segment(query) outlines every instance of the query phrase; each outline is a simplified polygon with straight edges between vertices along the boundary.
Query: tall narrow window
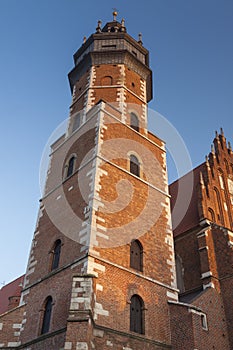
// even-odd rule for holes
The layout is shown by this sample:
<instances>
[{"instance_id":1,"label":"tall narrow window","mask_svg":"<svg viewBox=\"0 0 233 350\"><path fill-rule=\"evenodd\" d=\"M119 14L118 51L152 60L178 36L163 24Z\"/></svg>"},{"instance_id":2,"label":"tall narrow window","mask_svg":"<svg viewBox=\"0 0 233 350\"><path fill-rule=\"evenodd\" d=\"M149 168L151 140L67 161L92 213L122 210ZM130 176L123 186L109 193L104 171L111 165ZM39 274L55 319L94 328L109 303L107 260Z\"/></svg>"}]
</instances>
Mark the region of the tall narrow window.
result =
<instances>
[{"instance_id":1,"label":"tall narrow window","mask_svg":"<svg viewBox=\"0 0 233 350\"><path fill-rule=\"evenodd\" d=\"M177 286L181 294L182 293L185 291L184 285L183 274L183 270L182 261L180 257L181 256L176 255L175 259L176 269L177 282Z\"/></svg>"},{"instance_id":2,"label":"tall narrow window","mask_svg":"<svg viewBox=\"0 0 233 350\"><path fill-rule=\"evenodd\" d=\"M143 301L141 297L137 295L133 295L131 298L130 311L130 331L132 331L140 334L144 334L144 323L143 321L144 305Z\"/></svg>"},{"instance_id":3,"label":"tall narrow window","mask_svg":"<svg viewBox=\"0 0 233 350\"><path fill-rule=\"evenodd\" d=\"M131 242L130 249L130 267L131 267L139 271L143 271L143 249L141 244L138 240L134 240Z\"/></svg>"},{"instance_id":4,"label":"tall narrow window","mask_svg":"<svg viewBox=\"0 0 233 350\"><path fill-rule=\"evenodd\" d=\"M202 327L204 330L208 330L207 319L206 314L201 314L201 323Z\"/></svg>"},{"instance_id":5,"label":"tall narrow window","mask_svg":"<svg viewBox=\"0 0 233 350\"><path fill-rule=\"evenodd\" d=\"M230 171L228 163L226 159L224 159L225 167L228 175L230 172Z\"/></svg>"},{"instance_id":6,"label":"tall narrow window","mask_svg":"<svg viewBox=\"0 0 233 350\"><path fill-rule=\"evenodd\" d=\"M140 175L140 165L139 161L136 156L132 155L130 157L130 172L135 175L139 177Z\"/></svg>"},{"instance_id":7,"label":"tall narrow window","mask_svg":"<svg viewBox=\"0 0 233 350\"><path fill-rule=\"evenodd\" d=\"M43 322L42 323L41 334L44 334L49 332L51 318L52 308L52 298L50 295L46 300L44 306Z\"/></svg>"},{"instance_id":8,"label":"tall narrow window","mask_svg":"<svg viewBox=\"0 0 233 350\"><path fill-rule=\"evenodd\" d=\"M134 130L139 131L139 120L137 116L135 115L137 114L131 113L130 116L130 125Z\"/></svg>"},{"instance_id":9,"label":"tall narrow window","mask_svg":"<svg viewBox=\"0 0 233 350\"><path fill-rule=\"evenodd\" d=\"M54 248L52 252L53 255L52 260L51 270L53 270L57 268L58 268L59 264L61 248L61 241L60 239L55 242Z\"/></svg>"},{"instance_id":10,"label":"tall narrow window","mask_svg":"<svg viewBox=\"0 0 233 350\"><path fill-rule=\"evenodd\" d=\"M218 212L217 210L217 217L221 224L224 225L223 213L222 208L221 199L220 194L217 188L215 186L214 190L215 200Z\"/></svg>"},{"instance_id":11,"label":"tall narrow window","mask_svg":"<svg viewBox=\"0 0 233 350\"><path fill-rule=\"evenodd\" d=\"M71 176L72 175L74 171L74 166L75 158L76 157L72 156L69 161L68 166L67 173L67 177Z\"/></svg>"},{"instance_id":12,"label":"tall narrow window","mask_svg":"<svg viewBox=\"0 0 233 350\"><path fill-rule=\"evenodd\" d=\"M208 208L208 211L209 217L212 222L216 222L214 210L212 208Z\"/></svg>"}]
</instances>

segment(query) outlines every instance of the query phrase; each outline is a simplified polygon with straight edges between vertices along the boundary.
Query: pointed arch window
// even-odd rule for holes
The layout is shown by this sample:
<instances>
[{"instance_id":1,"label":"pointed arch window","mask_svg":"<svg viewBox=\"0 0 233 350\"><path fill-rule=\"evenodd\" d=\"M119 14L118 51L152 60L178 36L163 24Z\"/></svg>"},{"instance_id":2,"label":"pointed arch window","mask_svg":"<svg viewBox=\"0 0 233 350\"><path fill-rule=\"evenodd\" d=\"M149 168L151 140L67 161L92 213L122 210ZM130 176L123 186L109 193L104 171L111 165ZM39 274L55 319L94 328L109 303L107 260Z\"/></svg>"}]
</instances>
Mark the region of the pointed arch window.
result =
<instances>
[{"instance_id":1,"label":"pointed arch window","mask_svg":"<svg viewBox=\"0 0 233 350\"><path fill-rule=\"evenodd\" d=\"M54 247L52 253L52 261L51 270L53 270L57 268L58 268L59 264L61 249L62 243L60 239L59 239L55 242Z\"/></svg>"},{"instance_id":2,"label":"pointed arch window","mask_svg":"<svg viewBox=\"0 0 233 350\"><path fill-rule=\"evenodd\" d=\"M208 211L209 217L212 222L216 222L214 210L212 208L208 208Z\"/></svg>"},{"instance_id":3,"label":"pointed arch window","mask_svg":"<svg viewBox=\"0 0 233 350\"><path fill-rule=\"evenodd\" d=\"M144 334L144 303L141 297L140 296L135 294L135 295L132 296L130 302L130 331L135 332L140 334Z\"/></svg>"},{"instance_id":4,"label":"pointed arch window","mask_svg":"<svg viewBox=\"0 0 233 350\"><path fill-rule=\"evenodd\" d=\"M143 271L143 248L141 243L137 240L133 240L131 243L130 248L130 267L139 271Z\"/></svg>"},{"instance_id":5,"label":"pointed arch window","mask_svg":"<svg viewBox=\"0 0 233 350\"><path fill-rule=\"evenodd\" d=\"M131 113L130 116L130 124L131 128L132 128L137 131L139 131L139 120L136 114L135 113Z\"/></svg>"},{"instance_id":6,"label":"pointed arch window","mask_svg":"<svg viewBox=\"0 0 233 350\"><path fill-rule=\"evenodd\" d=\"M217 188L215 186L214 189L215 200L218 212L217 213L217 217L221 224L224 225L223 212L222 207L220 194Z\"/></svg>"},{"instance_id":7,"label":"pointed arch window","mask_svg":"<svg viewBox=\"0 0 233 350\"><path fill-rule=\"evenodd\" d=\"M225 167L227 172L228 175L230 172L229 166L227 160L224 158Z\"/></svg>"},{"instance_id":8,"label":"pointed arch window","mask_svg":"<svg viewBox=\"0 0 233 350\"><path fill-rule=\"evenodd\" d=\"M139 161L137 157L133 155L130 155L130 172L135 175L139 177L140 175L140 165Z\"/></svg>"},{"instance_id":9,"label":"pointed arch window","mask_svg":"<svg viewBox=\"0 0 233 350\"><path fill-rule=\"evenodd\" d=\"M67 177L71 176L72 175L74 171L75 158L76 157L72 156L69 161L67 171Z\"/></svg>"},{"instance_id":10,"label":"pointed arch window","mask_svg":"<svg viewBox=\"0 0 233 350\"><path fill-rule=\"evenodd\" d=\"M44 308L43 319L42 323L41 334L44 334L49 332L50 326L51 317L52 309L52 297L50 296L49 295L45 301Z\"/></svg>"}]
</instances>

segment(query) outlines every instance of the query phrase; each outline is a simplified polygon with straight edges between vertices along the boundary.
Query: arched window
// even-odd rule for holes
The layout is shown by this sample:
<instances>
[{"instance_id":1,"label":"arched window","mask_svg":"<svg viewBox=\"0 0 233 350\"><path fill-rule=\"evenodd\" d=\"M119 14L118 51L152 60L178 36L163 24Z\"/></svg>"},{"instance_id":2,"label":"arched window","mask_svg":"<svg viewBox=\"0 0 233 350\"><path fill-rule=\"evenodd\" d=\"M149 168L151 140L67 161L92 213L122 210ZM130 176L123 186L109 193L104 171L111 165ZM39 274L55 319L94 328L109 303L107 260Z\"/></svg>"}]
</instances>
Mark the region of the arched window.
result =
<instances>
[{"instance_id":1,"label":"arched window","mask_svg":"<svg viewBox=\"0 0 233 350\"><path fill-rule=\"evenodd\" d=\"M71 176L73 174L74 170L75 157L73 156L72 156L69 161L67 171L67 177Z\"/></svg>"},{"instance_id":2,"label":"arched window","mask_svg":"<svg viewBox=\"0 0 233 350\"><path fill-rule=\"evenodd\" d=\"M52 261L51 270L53 270L57 268L58 268L59 264L60 257L61 247L62 244L60 239L59 239L55 242L54 247L52 253L53 257L52 255Z\"/></svg>"},{"instance_id":3,"label":"arched window","mask_svg":"<svg viewBox=\"0 0 233 350\"><path fill-rule=\"evenodd\" d=\"M137 114L131 113L130 116L130 125L134 130L139 131L139 120L137 116L135 115Z\"/></svg>"},{"instance_id":4,"label":"arched window","mask_svg":"<svg viewBox=\"0 0 233 350\"><path fill-rule=\"evenodd\" d=\"M102 77L101 81L101 85L104 86L111 86L113 81L113 80L111 76L105 76L103 77Z\"/></svg>"},{"instance_id":5,"label":"arched window","mask_svg":"<svg viewBox=\"0 0 233 350\"><path fill-rule=\"evenodd\" d=\"M214 188L215 200L217 208L217 217L221 224L224 225L223 213L222 208L221 199L220 194L217 188L216 187Z\"/></svg>"},{"instance_id":6,"label":"arched window","mask_svg":"<svg viewBox=\"0 0 233 350\"><path fill-rule=\"evenodd\" d=\"M130 303L131 301L130 308L130 331L132 331L140 334L144 334L144 303L141 297L137 295L133 295L131 298Z\"/></svg>"},{"instance_id":7,"label":"arched window","mask_svg":"<svg viewBox=\"0 0 233 350\"><path fill-rule=\"evenodd\" d=\"M208 214L210 220L213 222L216 222L214 210L212 208L208 208L208 212L209 216Z\"/></svg>"},{"instance_id":8,"label":"arched window","mask_svg":"<svg viewBox=\"0 0 233 350\"><path fill-rule=\"evenodd\" d=\"M44 334L49 332L51 318L52 308L52 297L50 296L49 295L45 301L44 308L43 319L42 323L41 334Z\"/></svg>"},{"instance_id":9,"label":"arched window","mask_svg":"<svg viewBox=\"0 0 233 350\"><path fill-rule=\"evenodd\" d=\"M221 189L224 189L225 188L224 179L223 172L221 168L219 168L218 171L220 185Z\"/></svg>"},{"instance_id":10,"label":"arched window","mask_svg":"<svg viewBox=\"0 0 233 350\"><path fill-rule=\"evenodd\" d=\"M130 172L135 175L139 177L140 175L140 165L139 161L136 156L132 155L130 155Z\"/></svg>"},{"instance_id":11,"label":"arched window","mask_svg":"<svg viewBox=\"0 0 233 350\"><path fill-rule=\"evenodd\" d=\"M225 167L228 175L230 172L230 171L228 163L226 159L224 159Z\"/></svg>"},{"instance_id":12,"label":"arched window","mask_svg":"<svg viewBox=\"0 0 233 350\"><path fill-rule=\"evenodd\" d=\"M139 271L143 271L143 249L141 244L138 240L134 240L131 242L130 249L130 267L131 267Z\"/></svg>"}]
</instances>

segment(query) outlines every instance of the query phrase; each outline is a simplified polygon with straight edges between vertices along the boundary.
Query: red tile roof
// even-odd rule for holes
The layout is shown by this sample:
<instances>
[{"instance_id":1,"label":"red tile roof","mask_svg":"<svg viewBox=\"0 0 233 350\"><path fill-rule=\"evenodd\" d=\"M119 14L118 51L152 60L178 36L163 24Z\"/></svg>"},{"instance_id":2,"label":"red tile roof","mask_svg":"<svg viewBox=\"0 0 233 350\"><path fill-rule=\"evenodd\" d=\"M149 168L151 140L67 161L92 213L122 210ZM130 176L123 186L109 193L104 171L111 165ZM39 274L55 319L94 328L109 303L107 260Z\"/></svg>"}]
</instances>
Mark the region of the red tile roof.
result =
<instances>
[{"instance_id":1,"label":"red tile roof","mask_svg":"<svg viewBox=\"0 0 233 350\"><path fill-rule=\"evenodd\" d=\"M0 314L4 313L4 312L8 311L9 297L16 297L16 296L20 297L23 283L24 278L24 274L8 284L4 286L0 289Z\"/></svg>"},{"instance_id":2,"label":"red tile roof","mask_svg":"<svg viewBox=\"0 0 233 350\"><path fill-rule=\"evenodd\" d=\"M171 196L171 205L173 226L176 222L173 232L174 236L175 237L190 229L198 224L200 220L198 209L199 198L199 190L198 188L200 180L200 173L205 171L205 163L203 163L198 166L191 172L185 175L176 181L172 183L169 187L169 192ZM181 196L179 199L179 203L176 203L177 197L181 187ZM190 188L192 191L191 198L186 198L186 194L190 193ZM174 214L174 208L177 204L176 212ZM183 205L187 205L184 212ZM184 202L187 200L187 203Z\"/></svg>"}]
</instances>

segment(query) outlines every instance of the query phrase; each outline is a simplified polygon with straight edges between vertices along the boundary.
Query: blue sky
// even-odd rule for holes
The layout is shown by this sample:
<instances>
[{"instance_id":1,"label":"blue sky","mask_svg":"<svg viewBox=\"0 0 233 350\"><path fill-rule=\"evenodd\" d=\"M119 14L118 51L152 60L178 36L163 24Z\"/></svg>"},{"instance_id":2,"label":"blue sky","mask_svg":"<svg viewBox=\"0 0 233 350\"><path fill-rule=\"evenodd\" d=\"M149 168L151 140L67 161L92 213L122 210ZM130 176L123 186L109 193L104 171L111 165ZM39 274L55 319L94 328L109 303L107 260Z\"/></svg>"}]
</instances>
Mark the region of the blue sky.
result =
<instances>
[{"instance_id":1,"label":"blue sky","mask_svg":"<svg viewBox=\"0 0 233 350\"><path fill-rule=\"evenodd\" d=\"M233 110L233 0L146 0L142 1L122 0L85 1L71 0L0 0L0 113L2 126L0 151L2 163L1 178L1 209L0 232L1 237L0 254L0 283L10 281L25 271L32 236L34 231L40 197L39 176L40 159L45 145L51 133L68 115L71 99L67 75L73 66L72 56L82 43L83 38L94 32L99 18L104 23L112 19L112 8L116 7L119 11L119 20L124 16L128 33L137 38L139 32L142 32L144 45L150 52L150 64L153 74L154 98L149 107L158 111L169 120L183 138L195 166L201 163L208 152L216 130L223 126L227 139L233 141L233 126L232 122ZM156 133L156 123L152 120L150 124L151 129ZM175 177L171 166L171 181Z\"/></svg>"}]
</instances>

